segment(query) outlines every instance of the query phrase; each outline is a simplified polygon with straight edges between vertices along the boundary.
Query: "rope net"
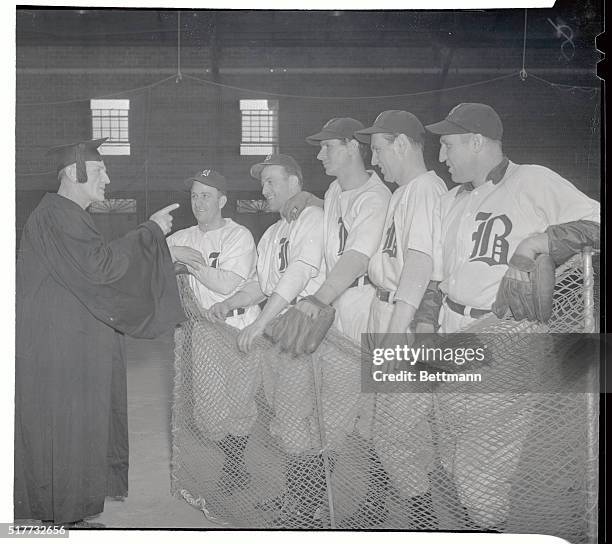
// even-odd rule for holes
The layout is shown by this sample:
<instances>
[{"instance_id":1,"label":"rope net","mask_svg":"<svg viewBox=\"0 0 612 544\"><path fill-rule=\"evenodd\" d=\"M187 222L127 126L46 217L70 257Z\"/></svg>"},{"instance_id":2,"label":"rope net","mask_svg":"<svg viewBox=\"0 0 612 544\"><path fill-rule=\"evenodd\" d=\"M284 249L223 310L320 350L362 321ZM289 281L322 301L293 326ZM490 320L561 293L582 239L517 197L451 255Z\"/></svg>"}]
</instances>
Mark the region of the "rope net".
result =
<instances>
[{"instance_id":1,"label":"rope net","mask_svg":"<svg viewBox=\"0 0 612 544\"><path fill-rule=\"evenodd\" d=\"M494 362L481 370L484 383L465 392L459 383L416 383L408 393L361 393L361 347L332 329L315 355L292 358L261 337L248 355L236 351L236 328L204 320L184 277L177 276L187 319L175 332L175 379L173 416L172 491L216 521L229 527L306 529L336 528L340 529L471 530L551 534L575 543L596 541L597 511L598 398L595 389L568 390L567 385L579 381L596 384L596 372L560 373L559 360L565 337L532 333L584 332L585 315L598 322L598 258L577 256L558 269L553 317L549 325L484 317L468 330L486 339ZM517 392L491 392L490 385L511 382L518 384Z\"/></svg>"}]
</instances>

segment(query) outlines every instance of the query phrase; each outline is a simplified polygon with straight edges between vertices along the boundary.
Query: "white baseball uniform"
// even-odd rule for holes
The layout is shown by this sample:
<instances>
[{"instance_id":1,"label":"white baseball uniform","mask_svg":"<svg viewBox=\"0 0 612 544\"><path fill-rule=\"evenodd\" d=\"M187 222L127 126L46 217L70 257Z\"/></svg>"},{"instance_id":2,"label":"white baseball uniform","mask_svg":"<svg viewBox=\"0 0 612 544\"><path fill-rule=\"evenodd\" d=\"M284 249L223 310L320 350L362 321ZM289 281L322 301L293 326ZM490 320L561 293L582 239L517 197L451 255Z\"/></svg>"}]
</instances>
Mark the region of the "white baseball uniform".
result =
<instances>
[{"instance_id":1,"label":"white baseball uniform","mask_svg":"<svg viewBox=\"0 0 612 544\"><path fill-rule=\"evenodd\" d=\"M192 384L193 389L194 417L199 427L213 440L221 440L227 433L242 436L248 434L257 417L255 395L260 379L259 368L223 360L208 359L208 364L204 366L198 353L201 347L196 338L206 336L197 328L206 327L205 323L195 323L191 343L193 365ZM178 231L167 238L168 246L188 246L201 252L208 266L236 273L243 279L231 293L225 294L215 292L205 286L193 276L189 275L189 283L200 305L205 309L231 296L243 286L249 278L254 276L257 257L254 240L249 230L226 217L221 228L205 232L201 231L197 225ZM234 311L234 315L225 319L228 324L241 329L255 320L260 311L258 305L247 307L242 315Z\"/></svg>"},{"instance_id":2,"label":"white baseball uniform","mask_svg":"<svg viewBox=\"0 0 612 544\"><path fill-rule=\"evenodd\" d=\"M257 275L262 292L268 296L277 293L290 303L299 298L314 294L325 281L325 269L323 259L323 209L310 207L304 210L296 220L290 223L282 219L269 227L263 235L258 245ZM313 380L312 366L304 363L303 358L296 358L279 352L275 357L268 357L263 363L263 374L264 388L268 401L274 412L274 418L271 424L271 434L277 436L288 453L299 454L312 448L316 429L312 386Z\"/></svg>"},{"instance_id":3,"label":"white baseball uniform","mask_svg":"<svg viewBox=\"0 0 612 544\"><path fill-rule=\"evenodd\" d=\"M442 198L436 216L436 235L433 279L440 280L441 291L455 302L478 309L491 309L500 283L507 270L509 260L521 241L531 235L544 232L548 226L579 220L600 221L600 204L585 195L558 174L547 168L535 165L518 165L508 161L507 169L494 171L490 174L494 179L477 188L461 186L455 188ZM441 310L440 322L443 332L453 332L468 325L473 318L458 315L444 304Z\"/></svg>"},{"instance_id":4,"label":"white baseball uniform","mask_svg":"<svg viewBox=\"0 0 612 544\"><path fill-rule=\"evenodd\" d=\"M441 280L440 287L444 294L457 303L477 309L490 309L495 299L499 285L508 267L508 261L521 241L531 235L544 232L548 226L579 220L600 221L600 205L576 189L572 184L550 169L535 165L518 165L505 160L489 174L489 181L479 187L459 186L442 196L435 216L434 279ZM517 468L523 443L529 430L533 394L471 394L452 392L452 387L441 383L434 397L436 420L440 430L440 446L442 465L454 475L459 498L474 521L484 526L502 524L508 513L512 477ZM444 304L440 314L441 332L449 333L464 328L475 320L468 315L460 315ZM495 367L487 370L490 381L495 375ZM495 450L487 449L489 444L495 444Z\"/></svg>"},{"instance_id":5,"label":"white baseball uniform","mask_svg":"<svg viewBox=\"0 0 612 544\"><path fill-rule=\"evenodd\" d=\"M202 308L207 309L213 305L228 298L241 289L249 278L253 276L257 260L257 255L253 236L247 228L226 217L222 227L214 230L203 232L197 225L175 232L167 238L167 246L186 246L201 252L207 265L213 268L233 272L243 279L234 290L226 294L215 292L204 285L193 276L189 275L189 284ZM241 329L254 321L259 313L259 307L255 305L245 309L244 313L238 316L236 311L233 316L227 318L226 323Z\"/></svg>"},{"instance_id":6,"label":"white baseball uniform","mask_svg":"<svg viewBox=\"0 0 612 544\"><path fill-rule=\"evenodd\" d=\"M416 250L433 257L433 223L434 211L442 194L447 192L446 185L432 170L417 177L395 191L391 198L386 216L383 234L377 251L370 261L368 272L370 278L376 286L390 292L389 301L383 301L374 296L369 315L368 332L378 333L386 331L393 313L393 297L398 288L404 264L404 255L409 250ZM427 417L432 408L431 394L420 394L412 393L408 395L379 393L376 398L376 406L373 439L378 454L393 483L403 496L410 497L425 492L429 486L427 475L433 458L433 449Z\"/></svg>"},{"instance_id":7,"label":"white baseball uniform","mask_svg":"<svg viewBox=\"0 0 612 544\"><path fill-rule=\"evenodd\" d=\"M371 172L369 180L359 188L343 191L338 181L334 179L325 194L324 201L325 222L324 226L325 248L325 261L328 275L345 251L353 250L363 254L370 258L375 254L381 239L387 209L391 194L375 172ZM361 279L359 285L348 289L335 300L333 304L336 309L335 325L338 330L359 343L362 335L366 330L370 307L375 290L371 284L364 284Z\"/></svg>"},{"instance_id":8,"label":"white baseball uniform","mask_svg":"<svg viewBox=\"0 0 612 544\"><path fill-rule=\"evenodd\" d=\"M366 183L355 189L343 191L337 179L332 182L325 194L324 201L325 223L325 260L328 275L346 251L353 250L371 258L378 248L383 230L386 213L391 193L375 172L369 172L370 176ZM337 442L355 427L361 436L369 438L372 430L374 403L374 395L362 394L359 387L360 369L353 364L345 368L338 363L336 368L324 371L325 387L324 405L326 412L335 412L334 423L328 433ZM369 313L375 290L365 275L357 280L357 285L349 288L333 302L336 312L334 326L342 333L357 342L361 343L361 334L366 332Z\"/></svg>"}]
</instances>

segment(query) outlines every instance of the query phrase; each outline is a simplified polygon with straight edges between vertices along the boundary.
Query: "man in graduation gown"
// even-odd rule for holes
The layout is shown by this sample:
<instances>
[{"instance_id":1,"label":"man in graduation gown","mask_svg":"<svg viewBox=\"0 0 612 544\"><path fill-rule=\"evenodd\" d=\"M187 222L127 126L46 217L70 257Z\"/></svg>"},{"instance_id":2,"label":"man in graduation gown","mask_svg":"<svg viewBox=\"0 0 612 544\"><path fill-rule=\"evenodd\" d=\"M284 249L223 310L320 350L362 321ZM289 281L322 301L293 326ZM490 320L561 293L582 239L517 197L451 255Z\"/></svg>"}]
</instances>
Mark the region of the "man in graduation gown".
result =
<instances>
[{"instance_id":1,"label":"man in graduation gown","mask_svg":"<svg viewBox=\"0 0 612 544\"><path fill-rule=\"evenodd\" d=\"M47 193L27 221L22 236L17 266L14 519L38 519L65 525L103 512L105 497L127 497L128 475L128 450L126 372L124 334L140 338L154 338L184 320L165 236L171 229L173 204L153 214L149 220L123 237L108 243L101 236L86 209L92 202L104 200L105 186L110 182L98 149L104 138L55 148L51 152L57 162L60 187L57 193Z\"/></svg>"}]
</instances>

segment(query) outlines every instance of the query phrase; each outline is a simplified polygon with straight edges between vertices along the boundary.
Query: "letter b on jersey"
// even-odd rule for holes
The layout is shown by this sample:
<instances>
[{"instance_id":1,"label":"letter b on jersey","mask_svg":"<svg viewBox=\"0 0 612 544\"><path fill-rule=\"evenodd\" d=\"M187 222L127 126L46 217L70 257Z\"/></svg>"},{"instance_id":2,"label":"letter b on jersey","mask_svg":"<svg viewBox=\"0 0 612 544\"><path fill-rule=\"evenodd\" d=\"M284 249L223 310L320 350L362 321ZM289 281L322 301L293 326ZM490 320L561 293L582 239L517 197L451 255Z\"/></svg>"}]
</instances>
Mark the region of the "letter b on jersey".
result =
<instances>
[{"instance_id":1,"label":"letter b on jersey","mask_svg":"<svg viewBox=\"0 0 612 544\"><path fill-rule=\"evenodd\" d=\"M512 229L512 223L506 215L500 215L492 217L492 213L479 212L476 216L476 222L481 222L477 229L472 235L472 239L474 242L473 250L469 258L470 262L479 261L486 263L490 266L501 265L506 265L508 262L508 254L509 246L507 238Z\"/></svg>"}]
</instances>

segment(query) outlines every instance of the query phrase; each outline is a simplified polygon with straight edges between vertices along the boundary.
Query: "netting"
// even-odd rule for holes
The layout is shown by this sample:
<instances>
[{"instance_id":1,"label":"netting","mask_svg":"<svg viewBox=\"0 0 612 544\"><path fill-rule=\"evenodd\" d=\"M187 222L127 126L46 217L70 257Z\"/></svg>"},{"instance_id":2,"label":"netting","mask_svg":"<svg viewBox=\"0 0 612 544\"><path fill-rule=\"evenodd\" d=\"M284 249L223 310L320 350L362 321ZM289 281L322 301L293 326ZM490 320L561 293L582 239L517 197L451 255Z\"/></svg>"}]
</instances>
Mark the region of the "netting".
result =
<instances>
[{"instance_id":1,"label":"netting","mask_svg":"<svg viewBox=\"0 0 612 544\"><path fill-rule=\"evenodd\" d=\"M361 356L359 346L332 330L313 357L290 358L262 337L247 356L236 351L236 329L203 320L183 277L178 279L188 320L176 330L176 369L173 415L172 492L203 511L209 518L232 527L306 529L330 528L347 529L472 530L551 534L575 543L596 541L597 511L598 396L583 389L569 391L564 385L578 378L574 375L559 375L559 365L547 364L559 357L558 335L547 335L551 342L531 341L547 332L585 332L598 322L597 266L589 256L577 256L558 270L553 319L546 325L485 317L469 330L495 340L489 343L495 363L482 370L484 384L525 383L525 389L511 392L471 389L469 395L456 383L416 383L412 391L401 393L361 393ZM594 372L581 372L580 381L596 383Z\"/></svg>"}]
</instances>

